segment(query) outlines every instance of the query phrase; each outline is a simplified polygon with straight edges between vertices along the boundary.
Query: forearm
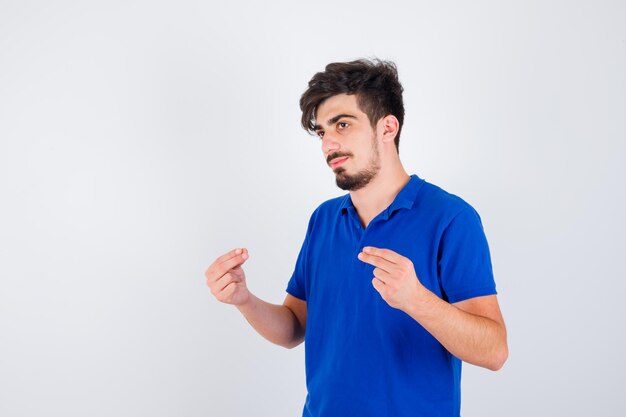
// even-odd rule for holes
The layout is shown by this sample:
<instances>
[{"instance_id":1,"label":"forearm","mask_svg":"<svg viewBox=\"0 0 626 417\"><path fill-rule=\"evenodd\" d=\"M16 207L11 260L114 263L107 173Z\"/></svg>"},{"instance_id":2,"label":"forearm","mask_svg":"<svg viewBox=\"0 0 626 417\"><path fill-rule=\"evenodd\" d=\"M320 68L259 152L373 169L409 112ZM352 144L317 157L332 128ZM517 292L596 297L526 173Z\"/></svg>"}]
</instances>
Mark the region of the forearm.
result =
<instances>
[{"instance_id":1,"label":"forearm","mask_svg":"<svg viewBox=\"0 0 626 417\"><path fill-rule=\"evenodd\" d=\"M250 293L250 298L245 304L237 305L238 310L243 314L246 319L259 334L272 343L288 348L292 348L300 344L304 338L304 330L292 310L285 306L268 303Z\"/></svg>"},{"instance_id":2,"label":"forearm","mask_svg":"<svg viewBox=\"0 0 626 417\"><path fill-rule=\"evenodd\" d=\"M466 362L493 370L501 369L508 356L505 325L489 318L469 313L441 299L429 291L425 298L411 305L406 312L418 322L442 344L453 355Z\"/></svg>"}]
</instances>

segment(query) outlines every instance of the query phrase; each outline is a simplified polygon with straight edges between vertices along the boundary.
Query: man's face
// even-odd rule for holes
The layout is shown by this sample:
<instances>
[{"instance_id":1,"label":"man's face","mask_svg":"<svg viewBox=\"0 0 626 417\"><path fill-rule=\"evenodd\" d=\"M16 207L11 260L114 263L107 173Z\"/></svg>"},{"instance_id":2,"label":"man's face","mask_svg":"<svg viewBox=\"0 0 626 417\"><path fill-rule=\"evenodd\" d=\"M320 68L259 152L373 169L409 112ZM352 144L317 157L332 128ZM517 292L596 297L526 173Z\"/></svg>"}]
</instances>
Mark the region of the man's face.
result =
<instances>
[{"instance_id":1,"label":"man's face","mask_svg":"<svg viewBox=\"0 0 626 417\"><path fill-rule=\"evenodd\" d=\"M372 129L368 116L359 109L356 95L339 94L328 99L319 106L316 112L316 131L322 142L322 148L326 161L335 174L337 186L344 190L354 191L365 187L378 173L380 169L380 156L378 150L376 132Z\"/></svg>"}]
</instances>

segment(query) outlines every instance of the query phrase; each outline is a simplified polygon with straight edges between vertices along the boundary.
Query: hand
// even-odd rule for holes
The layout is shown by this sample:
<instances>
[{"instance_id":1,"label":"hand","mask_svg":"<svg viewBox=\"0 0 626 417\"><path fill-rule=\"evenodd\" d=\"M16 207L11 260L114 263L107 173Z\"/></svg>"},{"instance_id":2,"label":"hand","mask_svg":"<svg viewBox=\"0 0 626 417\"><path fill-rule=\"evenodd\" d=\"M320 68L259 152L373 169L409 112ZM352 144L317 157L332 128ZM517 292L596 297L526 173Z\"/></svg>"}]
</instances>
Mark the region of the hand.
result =
<instances>
[{"instance_id":1,"label":"hand","mask_svg":"<svg viewBox=\"0 0 626 417\"><path fill-rule=\"evenodd\" d=\"M250 298L250 294L246 284L245 274L241 266L248 258L248 251L244 248L237 248L217 258L209 267L205 273L207 284L216 299L227 304L238 305L245 304Z\"/></svg>"},{"instance_id":2,"label":"hand","mask_svg":"<svg viewBox=\"0 0 626 417\"><path fill-rule=\"evenodd\" d=\"M416 274L413 264L411 260L391 250L372 247L365 247L358 255L358 259L375 267L372 283L381 296L391 307L407 311L411 305L417 302L426 289L420 282Z\"/></svg>"}]
</instances>

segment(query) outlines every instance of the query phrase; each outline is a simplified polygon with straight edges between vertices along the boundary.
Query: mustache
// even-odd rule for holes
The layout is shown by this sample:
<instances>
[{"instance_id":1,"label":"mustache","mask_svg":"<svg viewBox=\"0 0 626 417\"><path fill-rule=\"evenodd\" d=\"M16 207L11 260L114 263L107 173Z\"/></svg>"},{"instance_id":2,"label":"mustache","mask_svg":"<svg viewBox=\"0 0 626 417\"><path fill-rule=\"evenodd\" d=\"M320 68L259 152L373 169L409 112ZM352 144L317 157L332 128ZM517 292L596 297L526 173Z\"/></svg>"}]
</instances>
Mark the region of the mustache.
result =
<instances>
[{"instance_id":1,"label":"mustache","mask_svg":"<svg viewBox=\"0 0 626 417\"><path fill-rule=\"evenodd\" d=\"M351 157L354 155L350 153L344 153L336 152L329 155L328 154L327 160L327 164L330 164L330 161L336 158L345 157Z\"/></svg>"}]
</instances>

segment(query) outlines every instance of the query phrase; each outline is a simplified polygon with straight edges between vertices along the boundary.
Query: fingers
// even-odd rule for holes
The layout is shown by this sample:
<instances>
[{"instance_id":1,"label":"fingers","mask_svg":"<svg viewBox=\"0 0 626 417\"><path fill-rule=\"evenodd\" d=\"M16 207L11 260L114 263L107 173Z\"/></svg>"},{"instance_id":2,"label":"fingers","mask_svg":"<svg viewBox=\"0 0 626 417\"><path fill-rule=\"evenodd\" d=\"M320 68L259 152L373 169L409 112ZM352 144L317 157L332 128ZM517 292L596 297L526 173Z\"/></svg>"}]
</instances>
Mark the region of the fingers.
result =
<instances>
[{"instance_id":1,"label":"fingers","mask_svg":"<svg viewBox=\"0 0 626 417\"><path fill-rule=\"evenodd\" d=\"M229 259L234 257L243 253L247 253L247 249L245 248L236 248L217 258L215 262L213 263L222 263L228 260Z\"/></svg>"},{"instance_id":2,"label":"fingers","mask_svg":"<svg viewBox=\"0 0 626 417\"><path fill-rule=\"evenodd\" d=\"M205 273L207 285L215 298L221 302L238 305L246 302L249 298L249 293L245 281L245 275L242 266L249 257L247 249L243 248L236 248L217 258L209 267Z\"/></svg>"},{"instance_id":3,"label":"fingers","mask_svg":"<svg viewBox=\"0 0 626 417\"><path fill-rule=\"evenodd\" d=\"M228 303L232 303L238 292L241 293L239 290L241 289L236 281L230 281L225 287L218 291L212 291L216 299L221 302Z\"/></svg>"},{"instance_id":4,"label":"fingers","mask_svg":"<svg viewBox=\"0 0 626 417\"><path fill-rule=\"evenodd\" d=\"M362 252L359 253L358 258L362 261L389 272L404 270L409 270L413 268L413 265L410 259L403 256L391 250L372 247L364 247Z\"/></svg>"},{"instance_id":5,"label":"fingers","mask_svg":"<svg viewBox=\"0 0 626 417\"><path fill-rule=\"evenodd\" d=\"M229 271L242 265L248 258L248 253L246 249L239 248L229 252L226 254L221 256L209 267L205 273L207 279L207 283L210 285L218 280Z\"/></svg>"},{"instance_id":6,"label":"fingers","mask_svg":"<svg viewBox=\"0 0 626 417\"><path fill-rule=\"evenodd\" d=\"M401 263L408 258L406 258L399 254L391 250L368 246L363 248L363 253L381 258L395 264Z\"/></svg>"},{"instance_id":7,"label":"fingers","mask_svg":"<svg viewBox=\"0 0 626 417\"><path fill-rule=\"evenodd\" d=\"M385 271L379 268L375 268L373 271L374 278L384 284L385 284L390 280L392 279L392 275Z\"/></svg>"},{"instance_id":8,"label":"fingers","mask_svg":"<svg viewBox=\"0 0 626 417\"><path fill-rule=\"evenodd\" d=\"M231 300L237 289L236 283L232 282L231 282L219 292L221 293L217 295L216 295L220 301L226 302Z\"/></svg>"},{"instance_id":9,"label":"fingers","mask_svg":"<svg viewBox=\"0 0 626 417\"><path fill-rule=\"evenodd\" d=\"M375 277L375 278L372 279L372 284L375 289L382 295L382 291L384 290L385 285L382 281Z\"/></svg>"},{"instance_id":10,"label":"fingers","mask_svg":"<svg viewBox=\"0 0 626 417\"><path fill-rule=\"evenodd\" d=\"M396 268L396 264L391 262L384 258L371 254L364 252L360 252L357 257L360 260L364 262L386 271L389 272L395 268Z\"/></svg>"},{"instance_id":11,"label":"fingers","mask_svg":"<svg viewBox=\"0 0 626 417\"><path fill-rule=\"evenodd\" d=\"M366 247L357 256L359 260L375 267L373 271L373 275L378 282L383 285L399 281L403 281L407 279L415 276L414 268L411 260L391 250L371 247Z\"/></svg>"},{"instance_id":12,"label":"fingers","mask_svg":"<svg viewBox=\"0 0 626 417\"><path fill-rule=\"evenodd\" d=\"M234 269L238 268L248 259L248 255L245 253L241 254L227 260L222 263L217 265L215 269L215 275L217 275L216 281L220 279L225 274Z\"/></svg>"},{"instance_id":13,"label":"fingers","mask_svg":"<svg viewBox=\"0 0 626 417\"><path fill-rule=\"evenodd\" d=\"M241 277L231 273L227 273L222 276L213 284L212 288L216 293L219 292L224 291L225 288L232 283L239 283L244 281Z\"/></svg>"},{"instance_id":14,"label":"fingers","mask_svg":"<svg viewBox=\"0 0 626 417\"><path fill-rule=\"evenodd\" d=\"M416 274L414 266L411 260L391 250L371 247L365 247L357 257L362 261L375 266L373 273L372 285L389 306L406 311L419 297L420 293L424 288L421 284Z\"/></svg>"}]
</instances>

